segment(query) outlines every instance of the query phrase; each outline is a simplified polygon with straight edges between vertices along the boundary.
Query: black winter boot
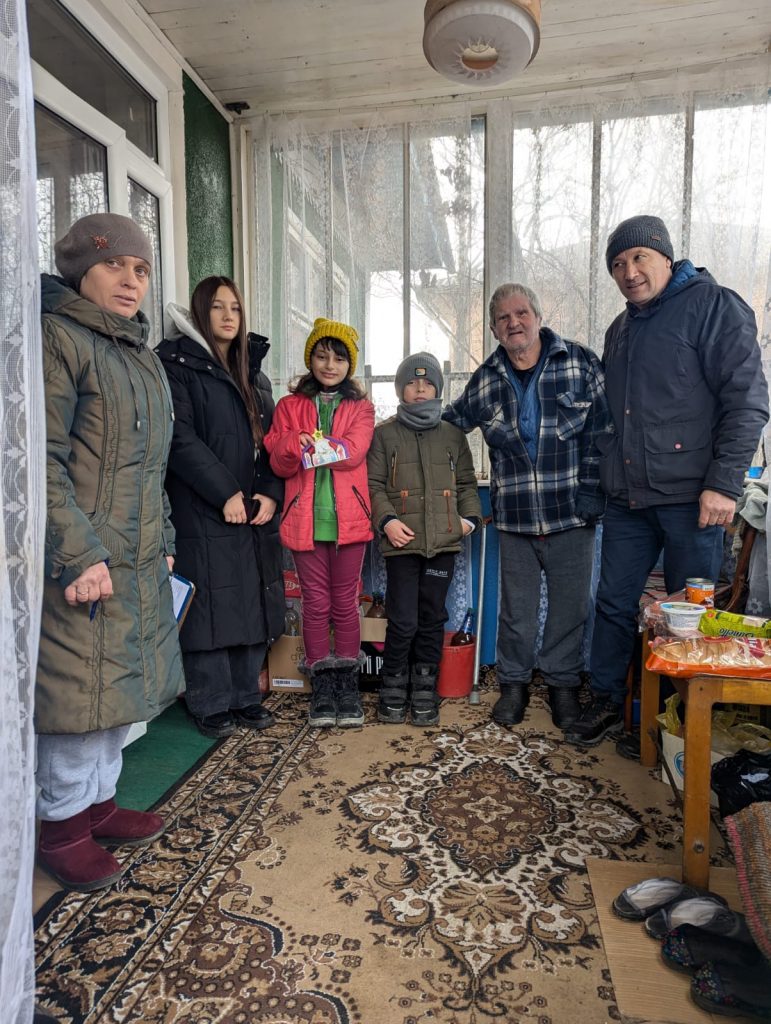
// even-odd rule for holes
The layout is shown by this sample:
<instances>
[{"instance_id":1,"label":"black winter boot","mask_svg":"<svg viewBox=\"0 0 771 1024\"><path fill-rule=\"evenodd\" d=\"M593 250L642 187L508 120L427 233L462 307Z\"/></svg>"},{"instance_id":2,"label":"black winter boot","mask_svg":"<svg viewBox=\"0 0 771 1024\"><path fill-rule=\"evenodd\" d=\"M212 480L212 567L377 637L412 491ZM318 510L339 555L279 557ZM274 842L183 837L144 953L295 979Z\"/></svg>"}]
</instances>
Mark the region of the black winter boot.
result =
<instances>
[{"instance_id":1,"label":"black winter boot","mask_svg":"<svg viewBox=\"0 0 771 1024\"><path fill-rule=\"evenodd\" d=\"M405 669L390 676L384 675L380 692L378 708L378 720L383 723L396 724L402 724L406 722L407 710L408 674Z\"/></svg>"},{"instance_id":2,"label":"black winter boot","mask_svg":"<svg viewBox=\"0 0 771 1024\"><path fill-rule=\"evenodd\" d=\"M526 709L529 703L529 691L526 684L501 684L500 688L501 694L492 710L492 717L495 722L504 725L515 725L521 723Z\"/></svg>"},{"instance_id":3,"label":"black winter boot","mask_svg":"<svg viewBox=\"0 0 771 1024\"><path fill-rule=\"evenodd\" d=\"M316 727L330 727L335 726L337 719L337 706L335 694L336 670L326 660L311 667L310 672L312 692L310 697L309 718L309 725Z\"/></svg>"},{"instance_id":4,"label":"black winter boot","mask_svg":"<svg viewBox=\"0 0 771 1024\"><path fill-rule=\"evenodd\" d=\"M410 718L411 724L418 726L428 726L438 724L439 720L439 700L436 690L438 665L419 663L413 666L411 674L411 687Z\"/></svg>"},{"instance_id":5,"label":"black winter boot","mask_svg":"<svg viewBox=\"0 0 771 1024\"><path fill-rule=\"evenodd\" d=\"M359 688L359 660L341 659L336 670L335 695L337 707L337 726L342 727L356 727L364 724L364 713Z\"/></svg>"}]
</instances>

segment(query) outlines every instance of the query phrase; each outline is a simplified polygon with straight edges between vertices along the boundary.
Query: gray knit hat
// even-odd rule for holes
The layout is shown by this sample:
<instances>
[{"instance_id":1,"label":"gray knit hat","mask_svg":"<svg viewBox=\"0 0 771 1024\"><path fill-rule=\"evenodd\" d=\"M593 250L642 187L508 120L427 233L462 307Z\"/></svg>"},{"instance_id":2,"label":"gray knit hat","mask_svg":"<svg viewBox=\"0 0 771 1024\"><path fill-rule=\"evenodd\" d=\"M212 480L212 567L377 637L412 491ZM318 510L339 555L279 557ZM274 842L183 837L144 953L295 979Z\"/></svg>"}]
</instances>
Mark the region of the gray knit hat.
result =
<instances>
[{"instance_id":1,"label":"gray knit hat","mask_svg":"<svg viewBox=\"0 0 771 1024\"><path fill-rule=\"evenodd\" d=\"M639 215L622 221L609 236L606 251L606 262L608 270L612 275L612 261L619 253L631 248L646 247L659 252L674 262L674 252L668 231L662 219L652 215Z\"/></svg>"},{"instance_id":2,"label":"gray knit hat","mask_svg":"<svg viewBox=\"0 0 771 1024\"><path fill-rule=\"evenodd\" d=\"M152 266L153 254L151 242L137 223L128 217L111 213L99 213L82 217L72 225L67 234L55 244L55 259L58 270L66 282L78 289L82 278L91 267L113 256L129 256L142 259Z\"/></svg>"},{"instance_id":3,"label":"gray knit hat","mask_svg":"<svg viewBox=\"0 0 771 1024\"><path fill-rule=\"evenodd\" d=\"M429 353L421 352L410 355L404 359L397 369L395 377L395 388L400 401L403 400L404 387L412 380L424 379L433 384L436 389L436 397L440 398L442 394L444 381L440 365L436 358Z\"/></svg>"}]
</instances>

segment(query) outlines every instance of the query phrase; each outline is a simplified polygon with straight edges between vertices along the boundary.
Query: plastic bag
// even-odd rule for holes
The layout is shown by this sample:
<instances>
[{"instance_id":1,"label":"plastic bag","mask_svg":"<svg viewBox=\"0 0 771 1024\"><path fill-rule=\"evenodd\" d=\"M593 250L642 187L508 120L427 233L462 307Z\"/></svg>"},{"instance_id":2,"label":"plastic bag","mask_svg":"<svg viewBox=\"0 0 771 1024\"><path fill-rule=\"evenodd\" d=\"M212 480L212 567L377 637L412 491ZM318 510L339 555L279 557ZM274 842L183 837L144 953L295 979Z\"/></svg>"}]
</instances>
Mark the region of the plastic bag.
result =
<instances>
[{"instance_id":1,"label":"plastic bag","mask_svg":"<svg viewBox=\"0 0 771 1024\"><path fill-rule=\"evenodd\" d=\"M714 752L728 757L743 749L758 753L771 754L771 729L759 724L742 721L737 721L737 714L735 710L726 709L713 711L711 721L711 747ZM681 698L677 692L665 700L665 710L656 717L661 727L674 736L683 737L683 727L679 713Z\"/></svg>"},{"instance_id":2,"label":"plastic bag","mask_svg":"<svg viewBox=\"0 0 771 1024\"><path fill-rule=\"evenodd\" d=\"M713 766L711 772L711 789L717 794L720 813L723 818L730 815L755 802L771 800L771 753L764 754L743 749L730 757L724 758Z\"/></svg>"},{"instance_id":3,"label":"plastic bag","mask_svg":"<svg viewBox=\"0 0 771 1024\"><path fill-rule=\"evenodd\" d=\"M687 677L706 674L768 679L771 686L771 640L757 637L700 637L702 638L665 639L661 638L653 641L646 665L650 671L677 677Z\"/></svg>"},{"instance_id":4,"label":"plastic bag","mask_svg":"<svg viewBox=\"0 0 771 1024\"><path fill-rule=\"evenodd\" d=\"M742 615L716 609L708 609L701 618L698 628L701 633L708 636L740 636L771 637L771 620L759 617Z\"/></svg>"}]
</instances>

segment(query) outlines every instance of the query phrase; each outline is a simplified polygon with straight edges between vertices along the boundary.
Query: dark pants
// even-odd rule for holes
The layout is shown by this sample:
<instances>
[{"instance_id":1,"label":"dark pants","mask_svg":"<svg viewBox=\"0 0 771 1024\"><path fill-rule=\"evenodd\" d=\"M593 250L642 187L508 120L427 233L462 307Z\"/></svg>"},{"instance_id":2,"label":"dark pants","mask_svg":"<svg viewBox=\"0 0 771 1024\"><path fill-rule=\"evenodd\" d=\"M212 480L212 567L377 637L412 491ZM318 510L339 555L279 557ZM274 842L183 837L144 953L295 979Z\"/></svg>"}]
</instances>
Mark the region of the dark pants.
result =
<instances>
[{"instance_id":1,"label":"dark pants","mask_svg":"<svg viewBox=\"0 0 771 1024\"><path fill-rule=\"evenodd\" d=\"M665 585L670 594L683 588L687 577L701 577L716 581L721 565L724 531L720 526L698 528L699 503L693 502L634 510L616 503L609 503L603 522L601 569L591 654L592 690L606 699L623 704L626 692L626 678L638 631L639 602L647 580L663 548Z\"/></svg>"},{"instance_id":2,"label":"dark pants","mask_svg":"<svg viewBox=\"0 0 771 1024\"><path fill-rule=\"evenodd\" d=\"M574 688L580 686L580 672L584 669L581 647L589 603L596 528L585 526L549 534L542 537L499 531L500 571L500 605L497 642L497 676L500 685L529 685L536 664L548 686ZM541 649L536 660L541 576L543 570L546 580L548 605Z\"/></svg>"},{"instance_id":3,"label":"dark pants","mask_svg":"<svg viewBox=\"0 0 771 1024\"><path fill-rule=\"evenodd\" d=\"M388 622L385 641L383 675L391 675L407 670L410 663L438 664L442 655L445 624L448 618L445 606L448 590L453 577L455 557L452 552L429 558L415 554L396 555L386 558L387 586L385 605Z\"/></svg>"},{"instance_id":4,"label":"dark pants","mask_svg":"<svg viewBox=\"0 0 771 1024\"><path fill-rule=\"evenodd\" d=\"M183 652L183 662L186 684L185 701L189 711L194 716L200 718L233 709L238 709L260 703L259 675L264 663L267 647L266 643L231 647L208 651Z\"/></svg>"}]
</instances>

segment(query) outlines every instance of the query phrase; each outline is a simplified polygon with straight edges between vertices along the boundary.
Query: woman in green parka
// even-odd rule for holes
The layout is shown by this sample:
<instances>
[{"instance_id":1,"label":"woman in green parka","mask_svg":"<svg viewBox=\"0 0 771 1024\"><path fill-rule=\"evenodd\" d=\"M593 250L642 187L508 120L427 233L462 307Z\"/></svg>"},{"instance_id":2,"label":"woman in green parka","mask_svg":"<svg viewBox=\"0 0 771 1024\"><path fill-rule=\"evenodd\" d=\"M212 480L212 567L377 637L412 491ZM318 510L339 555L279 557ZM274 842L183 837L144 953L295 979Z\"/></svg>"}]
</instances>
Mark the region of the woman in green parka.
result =
<instances>
[{"instance_id":1,"label":"woman in green parka","mask_svg":"<svg viewBox=\"0 0 771 1024\"><path fill-rule=\"evenodd\" d=\"M60 277L42 276L42 325L47 427L47 516L44 594L36 692L35 727L38 734L37 813L41 821L38 860L66 888L85 892L107 887L123 874L119 862L103 845L144 846L161 834L165 823L158 815L119 808L113 799L122 764L121 751L131 724L153 718L185 688L169 576L173 563L174 535L163 485L173 426L171 398L162 365L147 346L149 323L139 308L149 286L153 248L135 222L117 214L94 214L78 220L54 248Z\"/></svg>"}]
</instances>

